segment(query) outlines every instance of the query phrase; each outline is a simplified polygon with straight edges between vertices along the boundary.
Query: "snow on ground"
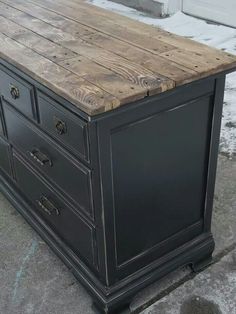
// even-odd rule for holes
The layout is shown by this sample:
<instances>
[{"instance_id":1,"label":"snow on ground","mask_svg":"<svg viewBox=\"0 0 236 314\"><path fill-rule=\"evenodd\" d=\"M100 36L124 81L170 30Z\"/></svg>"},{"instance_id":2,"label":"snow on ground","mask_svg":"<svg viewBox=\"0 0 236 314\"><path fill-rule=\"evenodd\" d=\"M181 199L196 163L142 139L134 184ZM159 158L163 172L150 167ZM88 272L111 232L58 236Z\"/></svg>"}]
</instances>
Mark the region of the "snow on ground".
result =
<instances>
[{"instance_id":1,"label":"snow on ground","mask_svg":"<svg viewBox=\"0 0 236 314\"><path fill-rule=\"evenodd\" d=\"M230 53L236 54L236 29L207 22L203 20L192 17L179 12L172 16L164 19L152 18L143 13L129 7L106 0L88 0L93 4L121 14L148 24L160 27L166 30L192 39L205 44L221 49ZM220 151L227 154L231 157L236 154L236 72L227 76L225 97L224 102L224 106L221 135Z\"/></svg>"}]
</instances>

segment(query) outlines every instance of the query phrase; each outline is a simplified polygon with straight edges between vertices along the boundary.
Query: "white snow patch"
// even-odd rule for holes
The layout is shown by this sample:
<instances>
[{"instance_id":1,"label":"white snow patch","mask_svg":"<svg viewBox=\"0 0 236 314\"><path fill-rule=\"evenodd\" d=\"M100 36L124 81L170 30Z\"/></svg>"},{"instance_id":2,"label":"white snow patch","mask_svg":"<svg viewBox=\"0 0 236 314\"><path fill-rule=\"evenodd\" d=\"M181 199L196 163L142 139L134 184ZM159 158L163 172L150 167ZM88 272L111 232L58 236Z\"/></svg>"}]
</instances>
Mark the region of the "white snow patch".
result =
<instances>
[{"instance_id":1,"label":"white snow patch","mask_svg":"<svg viewBox=\"0 0 236 314\"><path fill-rule=\"evenodd\" d=\"M129 17L147 24L160 27L165 30L194 40L236 55L236 29L221 25L213 24L197 18L186 15L182 12L178 12L172 16L164 19L152 18L143 13L129 7L106 0L89 0L90 3L109 10ZM232 156L236 153L236 73L227 75L222 124L221 136L220 151L229 155Z\"/></svg>"}]
</instances>

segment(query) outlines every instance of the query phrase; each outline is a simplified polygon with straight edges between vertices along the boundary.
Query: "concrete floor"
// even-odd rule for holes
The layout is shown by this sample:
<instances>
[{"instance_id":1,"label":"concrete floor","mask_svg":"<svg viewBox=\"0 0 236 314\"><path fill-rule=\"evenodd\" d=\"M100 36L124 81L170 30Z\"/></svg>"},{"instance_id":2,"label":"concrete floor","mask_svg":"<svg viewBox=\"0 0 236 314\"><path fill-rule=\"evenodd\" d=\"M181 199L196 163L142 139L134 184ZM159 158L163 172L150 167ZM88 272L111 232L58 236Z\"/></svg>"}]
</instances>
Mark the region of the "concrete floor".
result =
<instances>
[{"instance_id":1,"label":"concrete floor","mask_svg":"<svg viewBox=\"0 0 236 314\"><path fill-rule=\"evenodd\" d=\"M219 262L214 264L206 270L199 274L193 279L188 281L168 295L144 311L145 314L154 314L158 313L163 314L222 314L227 313L232 314L236 314L236 248L234 250L222 258Z\"/></svg>"},{"instance_id":2,"label":"concrete floor","mask_svg":"<svg viewBox=\"0 0 236 314\"><path fill-rule=\"evenodd\" d=\"M84 289L74 278L63 264L51 251L48 247L0 193L0 314L94 314L98 312L92 307L92 300ZM236 158L230 159L223 156L219 156L218 170L215 197L213 221L213 231L216 241L216 247L213 265L203 272L197 275L192 274L189 268L177 270L144 290L137 295L130 306L131 312L135 313L158 314L236 314L236 199Z\"/></svg>"}]
</instances>

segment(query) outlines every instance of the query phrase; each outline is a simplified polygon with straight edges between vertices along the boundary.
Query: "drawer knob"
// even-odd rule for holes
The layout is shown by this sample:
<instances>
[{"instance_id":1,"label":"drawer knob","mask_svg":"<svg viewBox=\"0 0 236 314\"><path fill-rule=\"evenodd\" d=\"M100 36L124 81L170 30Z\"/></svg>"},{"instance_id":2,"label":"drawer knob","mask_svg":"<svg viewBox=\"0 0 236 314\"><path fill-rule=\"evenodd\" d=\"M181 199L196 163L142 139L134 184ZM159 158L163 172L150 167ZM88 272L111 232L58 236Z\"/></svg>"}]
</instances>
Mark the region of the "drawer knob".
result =
<instances>
[{"instance_id":1,"label":"drawer knob","mask_svg":"<svg viewBox=\"0 0 236 314\"><path fill-rule=\"evenodd\" d=\"M13 99L15 100L19 98L20 97L20 93L18 88L13 85L10 85L10 93Z\"/></svg>"},{"instance_id":2,"label":"drawer knob","mask_svg":"<svg viewBox=\"0 0 236 314\"><path fill-rule=\"evenodd\" d=\"M37 149L34 149L28 154L42 166L44 166L48 164L51 168L53 164L52 163L51 159Z\"/></svg>"},{"instance_id":3,"label":"drawer knob","mask_svg":"<svg viewBox=\"0 0 236 314\"><path fill-rule=\"evenodd\" d=\"M51 216L51 215L56 214L57 216L60 215L60 211L47 197L43 196L41 196L39 200L36 201L39 207L46 213Z\"/></svg>"},{"instance_id":4,"label":"drawer knob","mask_svg":"<svg viewBox=\"0 0 236 314\"><path fill-rule=\"evenodd\" d=\"M65 122L61 120L56 117L54 117L54 124L56 132L60 135L62 135L66 133L67 131L66 123Z\"/></svg>"}]
</instances>

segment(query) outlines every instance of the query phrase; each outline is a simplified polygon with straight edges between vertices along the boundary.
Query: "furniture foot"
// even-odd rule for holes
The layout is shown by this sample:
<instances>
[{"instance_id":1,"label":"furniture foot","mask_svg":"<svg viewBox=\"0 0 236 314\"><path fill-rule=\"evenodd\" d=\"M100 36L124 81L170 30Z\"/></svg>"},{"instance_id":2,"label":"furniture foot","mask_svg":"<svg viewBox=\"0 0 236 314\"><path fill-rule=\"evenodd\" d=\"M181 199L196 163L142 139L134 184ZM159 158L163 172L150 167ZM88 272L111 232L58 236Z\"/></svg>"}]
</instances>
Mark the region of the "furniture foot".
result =
<instances>
[{"instance_id":1,"label":"furniture foot","mask_svg":"<svg viewBox=\"0 0 236 314\"><path fill-rule=\"evenodd\" d=\"M210 256L205 257L205 258L198 261L192 263L191 266L192 270L196 273L197 273L203 270L209 266L212 262L212 254L208 255Z\"/></svg>"}]
</instances>

